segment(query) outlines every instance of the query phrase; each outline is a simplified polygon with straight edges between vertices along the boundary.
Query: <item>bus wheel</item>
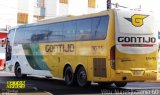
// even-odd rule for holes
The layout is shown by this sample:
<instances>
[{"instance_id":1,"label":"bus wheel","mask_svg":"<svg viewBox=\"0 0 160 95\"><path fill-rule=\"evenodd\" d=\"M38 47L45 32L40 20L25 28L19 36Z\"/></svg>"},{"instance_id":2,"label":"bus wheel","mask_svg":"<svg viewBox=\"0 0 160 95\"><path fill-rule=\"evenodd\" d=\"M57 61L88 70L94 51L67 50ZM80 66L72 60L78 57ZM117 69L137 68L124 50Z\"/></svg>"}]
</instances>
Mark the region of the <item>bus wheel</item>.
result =
<instances>
[{"instance_id":1,"label":"bus wheel","mask_svg":"<svg viewBox=\"0 0 160 95\"><path fill-rule=\"evenodd\" d=\"M65 77L64 75L65 83L68 85L73 85L74 83L74 75L71 67L69 65L65 70Z\"/></svg>"},{"instance_id":2,"label":"bus wheel","mask_svg":"<svg viewBox=\"0 0 160 95\"><path fill-rule=\"evenodd\" d=\"M26 74L22 74L21 71L20 65L18 64L16 64L15 67L15 73L16 77L20 78L28 76Z\"/></svg>"},{"instance_id":3,"label":"bus wheel","mask_svg":"<svg viewBox=\"0 0 160 95\"><path fill-rule=\"evenodd\" d=\"M47 76L45 76L45 78L50 79L53 77Z\"/></svg>"},{"instance_id":4,"label":"bus wheel","mask_svg":"<svg viewBox=\"0 0 160 95\"><path fill-rule=\"evenodd\" d=\"M101 87L110 87L112 84L112 82L98 82L98 85Z\"/></svg>"},{"instance_id":5,"label":"bus wheel","mask_svg":"<svg viewBox=\"0 0 160 95\"><path fill-rule=\"evenodd\" d=\"M115 82L116 87L125 87L127 84L127 82Z\"/></svg>"},{"instance_id":6,"label":"bus wheel","mask_svg":"<svg viewBox=\"0 0 160 95\"><path fill-rule=\"evenodd\" d=\"M86 87L90 85L92 83L89 81L87 81L87 75L85 70L84 67L80 67L78 70L77 75L77 82L80 87Z\"/></svg>"}]
</instances>

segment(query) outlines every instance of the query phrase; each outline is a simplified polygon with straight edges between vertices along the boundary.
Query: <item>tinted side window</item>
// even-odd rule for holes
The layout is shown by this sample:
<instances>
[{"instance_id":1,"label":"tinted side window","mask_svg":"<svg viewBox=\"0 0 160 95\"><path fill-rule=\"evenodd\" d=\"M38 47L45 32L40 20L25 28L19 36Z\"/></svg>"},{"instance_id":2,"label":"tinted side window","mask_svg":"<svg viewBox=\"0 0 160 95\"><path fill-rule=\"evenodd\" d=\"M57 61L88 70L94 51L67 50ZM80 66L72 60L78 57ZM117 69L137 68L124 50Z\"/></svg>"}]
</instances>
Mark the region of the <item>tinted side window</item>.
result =
<instances>
[{"instance_id":1,"label":"tinted side window","mask_svg":"<svg viewBox=\"0 0 160 95\"><path fill-rule=\"evenodd\" d=\"M18 29L17 30L15 36L15 43L17 44L24 43L24 39L25 33L24 34L25 30L24 28L20 28Z\"/></svg>"},{"instance_id":2,"label":"tinted side window","mask_svg":"<svg viewBox=\"0 0 160 95\"><path fill-rule=\"evenodd\" d=\"M49 30L47 30L51 32L49 36L48 37L49 42L55 42L53 41L57 42L62 41L62 39L64 35L63 33L62 35L63 23L54 23L56 24L51 24L47 27L49 27Z\"/></svg>"},{"instance_id":3,"label":"tinted side window","mask_svg":"<svg viewBox=\"0 0 160 95\"><path fill-rule=\"evenodd\" d=\"M75 36L76 26L76 22L74 21L70 21L72 22L65 22L64 25L63 32L64 34L63 41L75 41Z\"/></svg>"},{"instance_id":4,"label":"tinted side window","mask_svg":"<svg viewBox=\"0 0 160 95\"><path fill-rule=\"evenodd\" d=\"M8 34L8 38L9 44L11 44L12 46L14 39L14 37L15 29L11 29L13 30L10 30Z\"/></svg>"},{"instance_id":5,"label":"tinted side window","mask_svg":"<svg viewBox=\"0 0 160 95\"><path fill-rule=\"evenodd\" d=\"M47 42L49 35L53 34L52 33L52 32L48 30L48 25L42 25L34 27L36 28L36 39L34 39L38 42Z\"/></svg>"},{"instance_id":6,"label":"tinted side window","mask_svg":"<svg viewBox=\"0 0 160 95\"><path fill-rule=\"evenodd\" d=\"M109 16L103 16L101 17L97 17L92 19L92 36L93 38L91 39L102 40L106 38L106 37L108 26L109 20Z\"/></svg>"},{"instance_id":7,"label":"tinted side window","mask_svg":"<svg viewBox=\"0 0 160 95\"><path fill-rule=\"evenodd\" d=\"M77 27L76 36L76 40L83 40L81 41L86 40L90 40L91 38L91 19L83 19L81 20L77 20Z\"/></svg>"},{"instance_id":8,"label":"tinted side window","mask_svg":"<svg viewBox=\"0 0 160 95\"><path fill-rule=\"evenodd\" d=\"M28 43L37 42L36 31L37 31L35 27L28 27L27 29L26 27L25 36L25 43Z\"/></svg>"}]
</instances>

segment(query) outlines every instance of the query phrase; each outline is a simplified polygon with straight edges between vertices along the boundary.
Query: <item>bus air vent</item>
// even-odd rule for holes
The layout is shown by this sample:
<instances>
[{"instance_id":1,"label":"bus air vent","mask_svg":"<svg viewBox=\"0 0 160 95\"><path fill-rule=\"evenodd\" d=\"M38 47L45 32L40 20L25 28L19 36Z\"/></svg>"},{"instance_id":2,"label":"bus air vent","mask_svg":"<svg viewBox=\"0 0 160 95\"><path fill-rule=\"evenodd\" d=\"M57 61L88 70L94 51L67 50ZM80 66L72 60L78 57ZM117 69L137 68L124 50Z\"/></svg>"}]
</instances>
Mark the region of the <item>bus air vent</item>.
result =
<instances>
[{"instance_id":1,"label":"bus air vent","mask_svg":"<svg viewBox=\"0 0 160 95\"><path fill-rule=\"evenodd\" d=\"M94 76L97 77L107 77L106 74L106 58L93 58L93 66L94 70L93 68Z\"/></svg>"}]
</instances>

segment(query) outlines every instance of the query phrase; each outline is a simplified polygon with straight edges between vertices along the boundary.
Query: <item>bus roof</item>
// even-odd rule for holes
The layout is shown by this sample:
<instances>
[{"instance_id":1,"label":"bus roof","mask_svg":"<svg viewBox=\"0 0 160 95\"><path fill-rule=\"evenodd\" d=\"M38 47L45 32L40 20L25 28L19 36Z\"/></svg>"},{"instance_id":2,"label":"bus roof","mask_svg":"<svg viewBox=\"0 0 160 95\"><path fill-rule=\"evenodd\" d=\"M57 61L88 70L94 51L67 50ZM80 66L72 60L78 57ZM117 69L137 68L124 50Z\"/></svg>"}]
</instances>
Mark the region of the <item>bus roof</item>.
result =
<instances>
[{"instance_id":1,"label":"bus roof","mask_svg":"<svg viewBox=\"0 0 160 95\"><path fill-rule=\"evenodd\" d=\"M67 21L81 19L91 17L101 16L110 14L111 11L113 11L113 9L109 9L111 10L100 11L102 12L88 14L77 16L70 15L61 17L46 19L44 19L36 23L36 26L38 23L38 25L42 24L53 23Z\"/></svg>"},{"instance_id":2,"label":"bus roof","mask_svg":"<svg viewBox=\"0 0 160 95\"><path fill-rule=\"evenodd\" d=\"M17 28L23 28L32 26L37 25L41 25L51 23L55 23L59 22L68 21L80 19L92 17L102 16L106 15L110 15L111 13L115 11L119 10L121 9L108 9L110 10L106 10L96 13L87 14L78 16L69 15L67 16L60 17L45 19L41 20L36 23L27 24L18 26L19 27L14 27ZM129 11L133 11L135 10L131 10ZM12 29L14 29L13 27Z\"/></svg>"},{"instance_id":3,"label":"bus roof","mask_svg":"<svg viewBox=\"0 0 160 95\"><path fill-rule=\"evenodd\" d=\"M111 11L113 11L113 9L109 10L107 10L96 13L89 14L77 16L70 15L61 17L52 18L48 19L44 19L40 21L39 21L36 23L29 24L21 25L17 27L14 28L21 28L30 27L36 25L41 25L51 23L61 22L66 21L75 20L85 18L93 17L106 15L110 14ZM13 27L12 29L14 29Z\"/></svg>"}]
</instances>

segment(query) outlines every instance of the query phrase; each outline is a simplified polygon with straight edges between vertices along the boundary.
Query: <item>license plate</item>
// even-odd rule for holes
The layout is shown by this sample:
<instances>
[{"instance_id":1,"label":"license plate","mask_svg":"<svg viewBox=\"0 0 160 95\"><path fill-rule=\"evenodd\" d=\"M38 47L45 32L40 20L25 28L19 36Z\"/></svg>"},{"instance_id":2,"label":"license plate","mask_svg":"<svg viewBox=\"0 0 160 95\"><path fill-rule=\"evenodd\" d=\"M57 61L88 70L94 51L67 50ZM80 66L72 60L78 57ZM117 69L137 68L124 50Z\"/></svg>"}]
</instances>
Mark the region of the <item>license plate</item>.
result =
<instances>
[{"instance_id":1,"label":"license plate","mask_svg":"<svg viewBox=\"0 0 160 95\"><path fill-rule=\"evenodd\" d=\"M133 71L133 74L136 75L141 75L141 71Z\"/></svg>"}]
</instances>

